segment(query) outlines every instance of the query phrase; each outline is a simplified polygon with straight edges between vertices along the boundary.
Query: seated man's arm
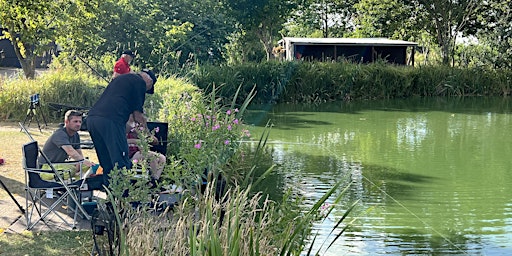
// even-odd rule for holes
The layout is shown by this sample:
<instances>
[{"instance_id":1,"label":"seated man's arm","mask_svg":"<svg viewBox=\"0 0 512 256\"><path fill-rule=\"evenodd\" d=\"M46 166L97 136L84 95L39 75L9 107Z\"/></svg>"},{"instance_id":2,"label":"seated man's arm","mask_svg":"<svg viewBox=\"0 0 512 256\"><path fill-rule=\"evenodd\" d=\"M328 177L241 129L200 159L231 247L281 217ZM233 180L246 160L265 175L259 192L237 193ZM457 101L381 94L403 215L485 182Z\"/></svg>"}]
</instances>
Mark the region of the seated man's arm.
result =
<instances>
[{"instance_id":1,"label":"seated man's arm","mask_svg":"<svg viewBox=\"0 0 512 256\"><path fill-rule=\"evenodd\" d=\"M133 114L133 118L136 123L138 123L147 130L147 120L143 113L142 113L139 111L134 111Z\"/></svg>"},{"instance_id":2,"label":"seated man's arm","mask_svg":"<svg viewBox=\"0 0 512 256\"><path fill-rule=\"evenodd\" d=\"M95 164L87 159L85 159L82 153L81 149L75 149L70 145L62 145L61 147L68 155L71 159L78 161L84 160L83 164L84 164L90 167L94 165Z\"/></svg>"}]
</instances>

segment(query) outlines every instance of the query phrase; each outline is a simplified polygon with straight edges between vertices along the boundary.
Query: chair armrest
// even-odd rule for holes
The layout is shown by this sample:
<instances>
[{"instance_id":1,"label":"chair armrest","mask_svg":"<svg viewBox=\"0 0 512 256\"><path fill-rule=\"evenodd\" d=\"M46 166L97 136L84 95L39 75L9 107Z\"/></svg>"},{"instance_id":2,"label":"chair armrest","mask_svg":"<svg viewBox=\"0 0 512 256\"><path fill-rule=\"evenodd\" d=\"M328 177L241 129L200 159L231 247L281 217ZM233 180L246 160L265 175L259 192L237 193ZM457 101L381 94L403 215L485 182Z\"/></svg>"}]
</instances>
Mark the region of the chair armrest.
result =
<instances>
[{"instance_id":1,"label":"chair armrest","mask_svg":"<svg viewBox=\"0 0 512 256\"><path fill-rule=\"evenodd\" d=\"M45 169L31 168L26 168L25 170L28 172L42 174L54 174L53 170L49 169Z\"/></svg>"}]
</instances>

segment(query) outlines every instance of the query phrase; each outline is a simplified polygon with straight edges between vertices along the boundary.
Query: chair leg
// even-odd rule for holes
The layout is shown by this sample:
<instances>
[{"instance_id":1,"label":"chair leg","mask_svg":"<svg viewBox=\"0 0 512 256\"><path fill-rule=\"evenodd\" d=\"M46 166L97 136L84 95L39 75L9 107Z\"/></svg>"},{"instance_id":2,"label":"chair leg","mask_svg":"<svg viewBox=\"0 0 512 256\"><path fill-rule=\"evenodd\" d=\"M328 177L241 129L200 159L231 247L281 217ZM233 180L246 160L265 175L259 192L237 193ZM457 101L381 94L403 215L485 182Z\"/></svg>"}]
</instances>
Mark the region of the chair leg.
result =
<instances>
[{"instance_id":1,"label":"chair leg","mask_svg":"<svg viewBox=\"0 0 512 256\"><path fill-rule=\"evenodd\" d=\"M27 198L27 213L26 217L27 221L27 230L30 230L41 221L45 223L46 217L52 213L62 220L65 224L74 228L75 226L75 219L72 225L66 220L64 218L61 214L57 212L57 208L61 203L65 205L64 199L66 199L69 193L66 191L60 196L51 204L47 203L44 199L45 193L35 189L34 193L29 192L30 195L28 195L32 200L31 210L28 210L29 204ZM34 212L34 208L38 214L38 219L34 221L33 218Z\"/></svg>"}]
</instances>

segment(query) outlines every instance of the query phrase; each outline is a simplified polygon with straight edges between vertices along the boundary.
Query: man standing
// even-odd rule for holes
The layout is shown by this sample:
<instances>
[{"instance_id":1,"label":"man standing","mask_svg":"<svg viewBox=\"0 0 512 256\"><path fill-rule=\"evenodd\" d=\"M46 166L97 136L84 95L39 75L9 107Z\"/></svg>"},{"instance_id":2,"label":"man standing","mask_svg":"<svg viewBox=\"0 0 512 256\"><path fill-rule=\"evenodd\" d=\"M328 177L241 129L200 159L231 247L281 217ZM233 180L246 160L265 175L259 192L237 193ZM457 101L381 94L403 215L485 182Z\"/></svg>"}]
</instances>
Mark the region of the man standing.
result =
<instances>
[{"instance_id":1,"label":"man standing","mask_svg":"<svg viewBox=\"0 0 512 256\"><path fill-rule=\"evenodd\" d=\"M48 138L43 147L43 151L51 163L62 163L69 159L77 161L84 160L83 164L90 167L95 164L84 157L80 147L80 136L78 133L82 123L82 113L75 110L69 110L65 113L64 122L64 127L58 129ZM39 166L42 166L47 163L45 158L43 156L39 156L38 161Z\"/></svg>"},{"instance_id":2,"label":"man standing","mask_svg":"<svg viewBox=\"0 0 512 256\"><path fill-rule=\"evenodd\" d=\"M89 111L87 119L87 127L95 147L99 162L103 169L104 185L109 186L109 175L111 171L116 165L118 169L127 168L131 168L131 163L128 152L128 145L126 137L125 127L130 115L133 115L134 120L147 130L147 123L146 118L143 114L143 108L146 93L150 94L154 94L154 85L158 79L151 70L145 69L141 72L121 75L111 81L99 99Z\"/></svg>"},{"instance_id":3,"label":"man standing","mask_svg":"<svg viewBox=\"0 0 512 256\"><path fill-rule=\"evenodd\" d=\"M124 50L122 54L118 61L114 64L113 78L115 78L122 74L125 74L130 73L131 69L130 68L130 62L135 58L135 54L130 50Z\"/></svg>"}]
</instances>

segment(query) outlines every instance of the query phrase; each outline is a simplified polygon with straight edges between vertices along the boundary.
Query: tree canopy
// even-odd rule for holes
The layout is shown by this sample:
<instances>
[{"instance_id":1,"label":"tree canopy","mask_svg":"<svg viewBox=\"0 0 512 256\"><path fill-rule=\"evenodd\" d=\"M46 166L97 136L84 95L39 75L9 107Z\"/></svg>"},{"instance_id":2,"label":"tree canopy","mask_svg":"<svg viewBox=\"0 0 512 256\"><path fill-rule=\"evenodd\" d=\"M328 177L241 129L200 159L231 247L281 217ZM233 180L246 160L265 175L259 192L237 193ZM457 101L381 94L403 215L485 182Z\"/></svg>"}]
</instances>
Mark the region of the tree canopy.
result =
<instances>
[{"instance_id":1,"label":"tree canopy","mask_svg":"<svg viewBox=\"0 0 512 256\"><path fill-rule=\"evenodd\" d=\"M153 67L164 73L171 73L184 66L207 62L217 64L250 61L272 60L272 50L282 36L313 37L385 37L419 42L424 49L422 53L439 53L439 64L489 65L496 68L511 67L511 0L498 1L466 0L351 0L345 1L331 0L206 0L202 1L180 0L56 0L0 0L0 23L3 30L2 37L11 41L27 78L34 77L35 58L50 50L55 43L59 44L69 56L82 58L91 61L100 61L105 56L117 56L127 48L137 52L136 65ZM474 45L458 44L461 38L474 38Z\"/></svg>"}]
</instances>

